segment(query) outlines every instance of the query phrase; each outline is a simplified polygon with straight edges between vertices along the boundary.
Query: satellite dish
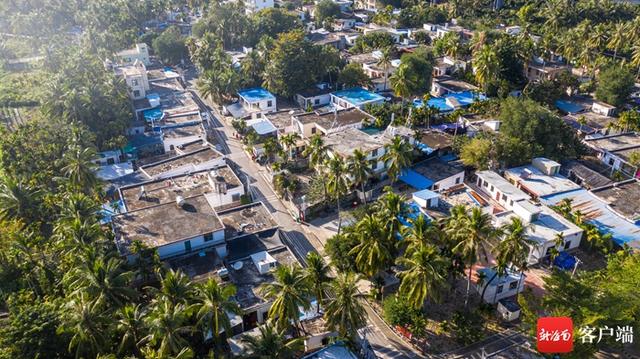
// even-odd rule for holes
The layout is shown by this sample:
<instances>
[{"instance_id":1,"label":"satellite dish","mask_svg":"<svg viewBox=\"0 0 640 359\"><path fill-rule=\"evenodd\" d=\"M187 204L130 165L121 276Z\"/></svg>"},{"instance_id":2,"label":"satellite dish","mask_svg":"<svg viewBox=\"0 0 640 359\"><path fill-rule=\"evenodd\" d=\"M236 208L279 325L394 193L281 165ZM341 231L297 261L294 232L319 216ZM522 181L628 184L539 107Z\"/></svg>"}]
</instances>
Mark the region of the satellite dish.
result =
<instances>
[{"instance_id":1,"label":"satellite dish","mask_svg":"<svg viewBox=\"0 0 640 359\"><path fill-rule=\"evenodd\" d=\"M238 261L234 263L233 263L232 267L234 270L238 270L242 269L243 265L243 262L242 261Z\"/></svg>"}]
</instances>

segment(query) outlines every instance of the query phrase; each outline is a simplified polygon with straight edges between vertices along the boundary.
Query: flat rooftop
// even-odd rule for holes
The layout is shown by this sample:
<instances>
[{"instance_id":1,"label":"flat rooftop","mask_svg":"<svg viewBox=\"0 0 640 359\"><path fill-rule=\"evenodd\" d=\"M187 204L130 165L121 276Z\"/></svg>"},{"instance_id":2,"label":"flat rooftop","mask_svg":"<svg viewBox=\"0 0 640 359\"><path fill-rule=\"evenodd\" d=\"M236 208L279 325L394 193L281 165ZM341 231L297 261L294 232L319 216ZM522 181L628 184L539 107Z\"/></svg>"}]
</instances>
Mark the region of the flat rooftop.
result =
<instances>
[{"instance_id":1,"label":"flat rooftop","mask_svg":"<svg viewBox=\"0 0 640 359\"><path fill-rule=\"evenodd\" d=\"M384 97L380 95L362 88L358 87L334 92L332 95L342 99L352 104L352 105L359 106L368 103L380 101L384 101Z\"/></svg>"},{"instance_id":2,"label":"flat rooftop","mask_svg":"<svg viewBox=\"0 0 640 359\"><path fill-rule=\"evenodd\" d=\"M268 118L271 122L279 131L283 131L287 128L292 126L292 116L297 116L303 112L298 111L295 115L289 114L290 110L281 111L273 112L263 115Z\"/></svg>"},{"instance_id":3,"label":"flat rooftop","mask_svg":"<svg viewBox=\"0 0 640 359\"><path fill-rule=\"evenodd\" d=\"M258 202L250 204L236 207L231 209L218 212L218 215L224 226L225 230L225 238L229 239L266 230L272 228L277 227L277 224L267 209L262 202Z\"/></svg>"},{"instance_id":4,"label":"flat rooftop","mask_svg":"<svg viewBox=\"0 0 640 359\"><path fill-rule=\"evenodd\" d=\"M605 129L605 128L616 120L615 118L598 114L591 111L585 111L578 114L570 114L563 117L563 120L573 128L587 134L592 134L599 130ZM579 120L584 117L585 123L580 125Z\"/></svg>"},{"instance_id":5,"label":"flat rooftop","mask_svg":"<svg viewBox=\"0 0 640 359\"><path fill-rule=\"evenodd\" d=\"M198 111L185 113L174 115L170 115L165 111L163 111L165 115L161 120L156 122L155 125L165 128L170 128L183 126L191 124L199 124L203 121Z\"/></svg>"},{"instance_id":6,"label":"flat rooftop","mask_svg":"<svg viewBox=\"0 0 640 359\"><path fill-rule=\"evenodd\" d=\"M560 170L561 173L570 178L573 178L580 181L583 186L588 189L596 188L606 186L614 183L607 177L577 161L570 161L563 164Z\"/></svg>"},{"instance_id":7,"label":"flat rooftop","mask_svg":"<svg viewBox=\"0 0 640 359\"><path fill-rule=\"evenodd\" d=\"M452 77L448 76L442 76L438 77L435 77L433 80L442 86L453 92L473 91L477 91L478 89L477 87L471 84L464 81L458 80Z\"/></svg>"},{"instance_id":8,"label":"flat rooftop","mask_svg":"<svg viewBox=\"0 0 640 359\"><path fill-rule=\"evenodd\" d=\"M197 123L199 124L194 124L177 127L166 128L162 129L163 136L170 139L175 138L180 138L197 136L204 137L205 132L201 124Z\"/></svg>"},{"instance_id":9,"label":"flat rooftop","mask_svg":"<svg viewBox=\"0 0 640 359\"><path fill-rule=\"evenodd\" d=\"M366 119L369 120L374 120L375 118L369 114L356 108L351 108L349 109L341 110L334 112L327 112L323 113L315 112L306 113L295 116L302 124L307 124L314 123L318 126L326 130L328 130L334 127L342 127L360 123Z\"/></svg>"},{"instance_id":10,"label":"flat rooftop","mask_svg":"<svg viewBox=\"0 0 640 359\"><path fill-rule=\"evenodd\" d=\"M610 152L636 147L640 147L640 135L633 133L626 133L617 135L609 136L593 139L589 139L585 140L586 144L594 148Z\"/></svg>"},{"instance_id":11,"label":"flat rooftop","mask_svg":"<svg viewBox=\"0 0 640 359\"><path fill-rule=\"evenodd\" d=\"M372 136L358 129L350 127L348 127L343 130L331 133L323 137L324 143L334 152L346 158L352 156L355 150L358 149L362 151L366 154L374 150L382 147L391 142L392 138L393 137L384 135Z\"/></svg>"},{"instance_id":12,"label":"flat rooftop","mask_svg":"<svg viewBox=\"0 0 640 359\"><path fill-rule=\"evenodd\" d=\"M505 171L505 177L509 178L519 183L525 189L539 197L575 190L581 187L564 176L558 175L550 176L545 174L533 165L528 165L509 169Z\"/></svg>"},{"instance_id":13,"label":"flat rooftop","mask_svg":"<svg viewBox=\"0 0 640 359\"><path fill-rule=\"evenodd\" d=\"M582 231L582 229L551 209L545 205L536 205L529 201L529 203L541 211L538 215L538 219L530 223L525 232L528 238L535 241L540 244L543 244L549 241L553 241L558 233L562 233L565 237ZM511 217L518 217L512 210L495 215L500 225L509 223Z\"/></svg>"},{"instance_id":14,"label":"flat rooftop","mask_svg":"<svg viewBox=\"0 0 640 359\"><path fill-rule=\"evenodd\" d=\"M174 202L162 204L125 213L112 218L118 249L124 254L128 253L128 247L134 241L138 240L152 248L158 247L201 235L218 231L225 227L203 194L194 197L184 198L185 204L181 207Z\"/></svg>"},{"instance_id":15,"label":"flat rooftop","mask_svg":"<svg viewBox=\"0 0 640 359\"><path fill-rule=\"evenodd\" d=\"M192 171L196 171L205 167L210 163L212 168L215 163L211 162L221 159L222 155L217 151L209 147L186 154L177 156L158 162L149 164L141 167L141 170L150 177L153 178L161 176L165 174L169 176L173 173L180 170L184 170L184 172Z\"/></svg>"},{"instance_id":16,"label":"flat rooftop","mask_svg":"<svg viewBox=\"0 0 640 359\"><path fill-rule=\"evenodd\" d=\"M188 174L181 175L169 178L150 181L120 188L120 195L128 211L132 211L157 205L167 203L174 203L176 196L182 196L183 198L192 197L203 194L216 192L217 188L222 188L219 184L224 182L224 188L228 189L237 187L243 185L233 171L228 166L224 165L211 170L206 170Z\"/></svg>"},{"instance_id":17,"label":"flat rooftop","mask_svg":"<svg viewBox=\"0 0 640 359\"><path fill-rule=\"evenodd\" d=\"M238 92L239 95L245 99L250 102L254 102L271 99L275 99L275 96L267 90L258 86L257 88L244 89Z\"/></svg>"},{"instance_id":18,"label":"flat rooftop","mask_svg":"<svg viewBox=\"0 0 640 359\"><path fill-rule=\"evenodd\" d=\"M438 150L436 149L450 148L453 143L453 136L449 134L443 132L437 131L426 131L421 134L419 139L421 143L422 143L433 149Z\"/></svg>"},{"instance_id":19,"label":"flat rooftop","mask_svg":"<svg viewBox=\"0 0 640 359\"><path fill-rule=\"evenodd\" d=\"M593 194L605 201L612 209L632 222L636 222L640 221L640 184L636 179L615 184L606 188L593 191Z\"/></svg>"},{"instance_id":20,"label":"flat rooftop","mask_svg":"<svg viewBox=\"0 0 640 359\"><path fill-rule=\"evenodd\" d=\"M347 59L348 62L353 63L365 64L377 62L379 59L374 52L367 52L369 53L365 53L349 56Z\"/></svg>"},{"instance_id":21,"label":"flat rooftop","mask_svg":"<svg viewBox=\"0 0 640 359\"><path fill-rule=\"evenodd\" d=\"M464 172L464 167L460 165L454 163L441 161L441 160L437 158L434 158L421 162L413 166L412 169L427 178L433 181L433 182L437 182L455 175L459 174L460 172Z\"/></svg>"},{"instance_id":22,"label":"flat rooftop","mask_svg":"<svg viewBox=\"0 0 640 359\"><path fill-rule=\"evenodd\" d=\"M630 162L630 156L634 153L640 153L640 148L636 147L637 148L632 148L621 150L616 151L613 153L628 163Z\"/></svg>"},{"instance_id":23,"label":"flat rooftop","mask_svg":"<svg viewBox=\"0 0 640 359\"><path fill-rule=\"evenodd\" d=\"M511 200L516 201L523 199L529 199L529 196L521 190L516 187L511 183L497 173L493 171L476 171L476 176L486 181L491 185L495 186L502 194L509 196ZM489 190L483 186L483 190Z\"/></svg>"},{"instance_id":24,"label":"flat rooftop","mask_svg":"<svg viewBox=\"0 0 640 359\"><path fill-rule=\"evenodd\" d=\"M324 95L331 93L333 90L327 87L327 88L322 89L317 86L313 86L299 92L298 95L300 95L305 98L309 98L317 96Z\"/></svg>"}]
</instances>

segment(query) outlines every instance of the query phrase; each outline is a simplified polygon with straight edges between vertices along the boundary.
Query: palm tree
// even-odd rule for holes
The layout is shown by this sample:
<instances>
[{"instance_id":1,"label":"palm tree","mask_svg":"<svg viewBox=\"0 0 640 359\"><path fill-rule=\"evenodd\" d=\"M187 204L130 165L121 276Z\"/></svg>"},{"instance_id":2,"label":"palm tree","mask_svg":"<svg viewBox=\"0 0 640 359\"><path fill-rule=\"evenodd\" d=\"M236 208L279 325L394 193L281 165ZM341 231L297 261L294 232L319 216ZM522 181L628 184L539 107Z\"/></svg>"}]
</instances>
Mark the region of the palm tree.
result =
<instances>
[{"instance_id":1,"label":"palm tree","mask_svg":"<svg viewBox=\"0 0 640 359\"><path fill-rule=\"evenodd\" d=\"M500 255L499 261L503 263L511 263L520 270L520 276L517 289L520 287L524 271L527 269L530 249L536 243L526 235L527 227L519 217L512 217L510 222L501 227L501 231L504 235L503 239L498 245L498 251Z\"/></svg>"},{"instance_id":2,"label":"palm tree","mask_svg":"<svg viewBox=\"0 0 640 359\"><path fill-rule=\"evenodd\" d=\"M470 213L465 213L464 215L458 214L459 218L455 220L454 224L448 228L449 234L457 240L458 242L453 249L454 252L460 254L466 261L469 266L467 280L467 286L465 298L465 307L467 306L473 265L478 259L479 252L485 260L488 258L485 246L489 240L493 239L497 234L491 223L491 216L482 212L480 208L474 207Z\"/></svg>"},{"instance_id":3,"label":"palm tree","mask_svg":"<svg viewBox=\"0 0 640 359\"><path fill-rule=\"evenodd\" d=\"M553 267L554 263L553 263L555 259L559 256L560 252L559 248L561 248L564 244L564 234L565 233L561 232L556 234L554 237L554 246L550 248L550 266Z\"/></svg>"},{"instance_id":4,"label":"palm tree","mask_svg":"<svg viewBox=\"0 0 640 359\"><path fill-rule=\"evenodd\" d=\"M82 265L73 268L64 278L64 282L72 292L74 294L86 293L86 298L102 305L117 306L121 306L136 295L136 292L129 286L134 272L127 271L124 267L124 262L118 258L114 258L106 259L102 257L86 259Z\"/></svg>"},{"instance_id":5,"label":"palm tree","mask_svg":"<svg viewBox=\"0 0 640 359\"><path fill-rule=\"evenodd\" d=\"M392 56L391 57L391 52L392 48L391 47L387 47L381 51L382 55L378 60L376 64L377 65L382 67L384 71L384 90L387 90L388 72L389 66L391 66Z\"/></svg>"},{"instance_id":6,"label":"palm tree","mask_svg":"<svg viewBox=\"0 0 640 359\"><path fill-rule=\"evenodd\" d=\"M475 74L475 78L479 85L486 91L488 83L496 78L500 70L498 58L496 53L492 46L488 45L484 45L481 49L474 54L473 63Z\"/></svg>"},{"instance_id":7,"label":"palm tree","mask_svg":"<svg viewBox=\"0 0 640 359\"><path fill-rule=\"evenodd\" d=\"M382 158L387 168L387 172L393 183L397 180L403 170L411 165L411 161L413 156L413 149L409 143L404 141L401 137L395 136L391 142L385 146L385 152Z\"/></svg>"},{"instance_id":8,"label":"palm tree","mask_svg":"<svg viewBox=\"0 0 640 359\"><path fill-rule=\"evenodd\" d=\"M410 226L407 229L403 236L403 242L406 243L406 251L405 255L409 255L415 251L419 250L422 246L429 245L434 245L439 243L440 229L425 218L427 217L421 214L414 219L409 219Z\"/></svg>"},{"instance_id":9,"label":"palm tree","mask_svg":"<svg viewBox=\"0 0 640 359\"><path fill-rule=\"evenodd\" d=\"M100 208L94 199L84 194L84 193L75 192L65 194L62 203L60 210L60 218L63 220L86 219L90 221L97 221L97 214Z\"/></svg>"},{"instance_id":10,"label":"palm tree","mask_svg":"<svg viewBox=\"0 0 640 359\"><path fill-rule=\"evenodd\" d=\"M241 310L237 303L231 299L236 293L236 288L233 284L225 285L219 285L217 281L210 277L204 284L197 285L195 297L196 302L195 306L199 323L205 327L216 341L219 337L220 332L223 328L228 336L231 331L231 324L227 313L236 314L242 314Z\"/></svg>"},{"instance_id":11,"label":"palm tree","mask_svg":"<svg viewBox=\"0 0 640 359\"><path fill-rule=\"evenodd\" d=\"M417 249L413 250L410 255L398 258L397 263L406 269L399 272L398 275L401 280L399 291L413 307L417 309L423 306L428 297L438 301L439 299L441 290L446 286L446 280L447 264L445 259L439 255L437 247L430 245L422 245Z\"/></svg>"},{"instance_id":12,"label":"palm tree","mask_svg":"<svg viewBox=\"0 0 640 359\"><path fill-rule=\"evenodd\" d=\"M617 54L619 49L627 42L628 34L628 27L626 22L619 22L613 26L613 30L610 38L607 44L607 48L614 51L614 61L617 57Z\"/></svg>"},{"instance_id":13,"label":"palm tree","mask_svg":"<svg viewBox=\"0 0 640 359\"><path fill-rule=\"evenodd\" d=\"M496 263L493 268L493 275L487 280L479 278L478 283L480 285L483 287L480 298L482 302L483 301L487 289L496 277L503 276L507 274L508 263L503 262L503 257L499 256L496 260ZM497 290L494 294L494 298L493 302L495 303L495 296L497 296ZM485 273L481 273L483 275ZM480 273L479 275L480 278Z\"/></svg>"},{"instance_id":14,"label":"palm tree","mask_svg":"<svg viewBox=\"0 0 640 359\"><path fill-rule=\"evenodd\" d=\"M355 255L355 262L360 271L369 277L373 277L381 270L387 267L392 259L392 250L389 238L389 232L379 216L368 214L355 225L355 234L358 238L359 242L349 253L349 255Z\"/></svg>"},{"instance_id":15,"label":"palm tree","mask_svg":"<svg viewBox=\"0 0 640 359\"><path fill-rule=\"evenodd\" d=\"M93 161L96 157L96 153L90 148L83 148L78 145L74 145L65 152L62 158L62 162L66 165L62 169L62 171L72 186L86 193L90 193L96 186L98 182L96 175L96 170L97 166Z\"/></svg>"},{"instance_id":16,"label":"palm tree","mask_svg":"<svg viewBox=\"0 0 640 359\"><path fill-rule=\"evenodd\" d=\"M67 303L67 317L64 324L64 329L72 334L68 349L71 353L75 347L75 358L94 357L102 351L106 343L105 331L106 321L98 303L87 300L82 293Z\"/></svg>"},{"instance_id":17,"label":"palm tree","mask_svg":"<svg viewBox=\"0 0 640 359\"><path fill-rule=\"evenodd\" d=\"M309 144L303 152L303 156L307 157L311 167L315 167L319 164L322 164L325 160L327 156L326 147L322 138L319 134L317 134L310 138Z\"/></svg>"},{"instance_id":18,"label":"palm tree","mask_svg":"<svg viewBox=\"0 0 640 359\"><path fill-rule=\"evenodd\" d=\"M340 233L341 226L340 207L340 201L342 196L345 195L350 187L350 180L347 165L341 157L337 155L326 161L326 166L327 183L326 181L327 192L335 197L338 214L338 227L337 232Z\"/></svg>"},{"instance_id":19,"label":"palm tree","mask_svg":"<svg viewBox=\"0 0 640 359\"><path fill-rule=\"evenodd\" d=\"M391 248L395 243L395 235L401 230L403 225L399 218L407 218L409 214L409 210L406 204L407 200L405 196L396 193L388 186L384 188L384 195L379 198L375 205L376 213L382 220L382 222L387 230Z\"/></svg>"},{"instance_id":20,"label":"palm tree","mask_svg":"<svg viewBox=\"0 0 640 359\"><path fill-rule=\"evenodd\" d=\"M319 254L315 252L308 252L306 259L307 266L304 270L304 276L315 293L317 304L317 313L320 313L321 305L324 298L324 292L331 279L329 275L330 267L327 265Z\"/></svg>"},{"instance_id":21,"label":"palm tree","mask_svg":"<svg viewBox=\"0 0 640 359\"><path fill-rule=\"evenodd\" d=\"M360 185L364 200L365 205L367 202L365 186L370 177L372 173L371 167L368 159L366 154L359 149L355 149L352 156L349 158L348 165L349 174L353 177L353 181L355 185Z\"/></svg>"},{"instance_id":22,"label":"palm tree","mask_svg":"<svg viewBox=\"0 0 640 359\"><path fill-rule=\"evenodd\" d=\"M157 296L158 296L174 305L181 304L185 305L189 302L193 295L193 287L192 283L186 275L181 271L175 271L170 269L160 276L161 280L161 284L160 289L152 288L152 292Z\"/></svg>"},{"instance_id":23,"label":"palm tree","mask_svg":"<svg viewBox=\"0 0 640 359\"><path fill-rule=\"evenodd\" d=\"M266 301L273 301L268 313L269 317L274 319L276 326L281 329L287 328L292 321L298 330L299 318L299 308L301 307L305 310L310 309L310 304L309 297L310 291L302 269L298 266L292 265L279 266L274 272L274 280L269 283L264 283L259 289L259 293Z\"/></svg>"},{"instance_id":24,"label":"palm tree","mask_svg":"<svg viewBox=\"0 0 640 359\"><path fill-rule=\"evenodd\" d=\"M5 220L21 220L23 224L27 224L35 222L38 211L38 205L41 192L15 179L8 176L3 176L0 182L0 219Z\"/></svg>"},{"instance_id":25,"label":"palm tree","mask_svg":"<svg viewBox=\"0 0 640 359\"><path fill-rule=\"evenodd\" d=\"M361 302L358 298L359 294L357 287L358 277L351 272L341 272L331 283L331 290L335 297L327 304L325 316L327 327L331 330L337 330L340 337L354 339L357 334L357 330L363 326L366 322L365 310Z\"/></svg>"},{"instance_id":26,"label":"palm tree","mask_svg":"<svg viewBox=\"0 0 640 359\"><path fill-rule=\"evenodd\" d=\"M118 353L121 354L133 353L137 357L141 357L140 347L142 342L144 327L144 314L140 309L140 305L127 304L117 312L117 318L116 329L121 337L120 343L118 347Z\"/></svg>"},{"instance_id":27,"label":"palm tree","mask_svg":"<svg viewBox=\"0 0 640 359\"><path fill-rule=\"evenodd\" d=\"M292 359L297 358L297 353L304 351L304 343L303 338L295 338L287 340L285 336L287 328L278 331L275 326L269 322L264 325L259 327L260 336L243 335L241 339L246 345L247 354L242 357L249 359L279 358L286 359Z\"/></svg>"},{"instance_id":28,"label":"palm tree","mask_svg":"<svg viewBox=\"0 0 640 359\"><path fill-rule=\"evenodd\" d=\"M632 45L632 55L630 64L638 69L636 73L636 77L637 79L640 75L640 44L636 45Z\"/></svg>"},{"instance_id":29,"label":"palm tree","mask_svg":"<svg viewBox=\"0 0 640 359\"><path fill-rule=\"evenodd\" d=\"M414 86L413 81L411 77L410 71L406 64L401 64L391 77L390 79L391 83L391 87L393 90L395 95L401 98L402 101L401 106L401 112L404 116L404 109L405 99L411 95L411 90Z\"/></svg>"},{"instance_id":30,"label":"palm tree","mask_svg":"<svg viewBox=\"0 0 640 359\"><path fill-rule=\"evenodd\" d=\"M288 160L293 158L293 150L295 146L297 138L297 135L294 133L289 133L291 134L287 134L280 137L280 143L282 147L288 151L287 154L288 152L287 158Z\"/></svg>"},{"instance_id":31,"label":"palm tree","mask_svg":"<svg viewBox=\"0 0 640 359\"><path fill-rule=\"evenodd\" d=\"M152 310L146 318L149 333L144 339L158 349L158 354L162 357L166 357L170 355L180 353L183 348L189 346L185 336L193 331L192 327L188 325L185 305L181 303L175 305L166 299L160 299L154 301Z\"/></svg>"}]
</instances>

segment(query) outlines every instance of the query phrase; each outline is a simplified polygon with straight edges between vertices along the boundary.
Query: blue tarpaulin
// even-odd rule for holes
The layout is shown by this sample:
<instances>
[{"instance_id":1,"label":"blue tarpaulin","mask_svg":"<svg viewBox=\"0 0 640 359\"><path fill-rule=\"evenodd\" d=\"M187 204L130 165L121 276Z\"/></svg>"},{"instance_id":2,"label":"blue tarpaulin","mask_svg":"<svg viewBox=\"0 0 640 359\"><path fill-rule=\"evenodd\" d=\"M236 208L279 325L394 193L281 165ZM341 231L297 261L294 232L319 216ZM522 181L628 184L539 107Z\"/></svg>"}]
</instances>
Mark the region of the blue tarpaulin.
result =
<instances>
[{"instance_id":1,"label":"blue tarpaulin","mask_svg":"<svg viewBox=\"0 0 640 359\"><path fill-rule=\"evenodd\" d=\"M434 182L415 171L410 169L404 169L399 176L399 180L413 187L418 190L428 189L432 186Z\"/></svg>"},{"instance_id":2,"label":"blue tarpaulin","mask_svg":"<svg viewBox=\"0 0 640 359\"><path fill-rule=\"evenodd\" d=\"M564 270L572 270L575 266L576 261L575 257L565 252L560 252L558 256L554 259L554 266L555 266Z\"/></svg>"},{"instance_id":3,"label":"blue tarpaulin","mask_svg":"<svg viewBox=\"0 0 640 359\"><path fill-rule=\"evenodd\" d=\"M146 121L157 121L163 118L164 114L162 110L159 108L154 108L147 110L143 111L143 115Z\"/></svg>"}]
</instances>

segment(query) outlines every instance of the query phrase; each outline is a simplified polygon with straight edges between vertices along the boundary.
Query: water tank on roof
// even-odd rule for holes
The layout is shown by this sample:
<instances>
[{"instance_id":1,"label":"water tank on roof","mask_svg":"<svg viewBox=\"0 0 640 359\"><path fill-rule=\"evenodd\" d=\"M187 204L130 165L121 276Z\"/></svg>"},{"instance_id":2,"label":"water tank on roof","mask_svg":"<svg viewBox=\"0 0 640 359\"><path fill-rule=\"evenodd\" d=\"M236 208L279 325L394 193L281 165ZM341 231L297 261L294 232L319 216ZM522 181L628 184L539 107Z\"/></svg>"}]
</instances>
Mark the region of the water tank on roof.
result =
<instances>
[{"instance_id":1,"label":"water tank on roof","mask_svg":"<svg viewBox=\"0 0 640 359\"><path fill-rule=\"evenodd\" d=\"M238 262L233 263L232 268L237 271L237 270L241 270L243 266L243 262L241 261L236 261Z\"/></svg>"},{"instance_id":2,"label":"water tank on roof","mask_svg":"<svg viewBox=\"0 0 640 359\"><path fill-rule=\"evenodd\" d=\"M182 196L178 195L177 197L176 195L176 203L179 207L183 207L185 203L185 202L184 198Z\"/></svg>"}]
</instances>

